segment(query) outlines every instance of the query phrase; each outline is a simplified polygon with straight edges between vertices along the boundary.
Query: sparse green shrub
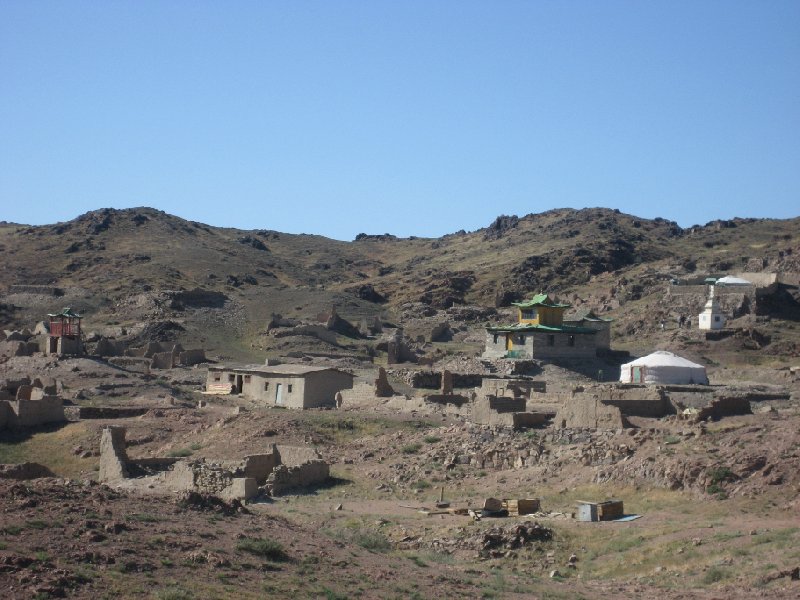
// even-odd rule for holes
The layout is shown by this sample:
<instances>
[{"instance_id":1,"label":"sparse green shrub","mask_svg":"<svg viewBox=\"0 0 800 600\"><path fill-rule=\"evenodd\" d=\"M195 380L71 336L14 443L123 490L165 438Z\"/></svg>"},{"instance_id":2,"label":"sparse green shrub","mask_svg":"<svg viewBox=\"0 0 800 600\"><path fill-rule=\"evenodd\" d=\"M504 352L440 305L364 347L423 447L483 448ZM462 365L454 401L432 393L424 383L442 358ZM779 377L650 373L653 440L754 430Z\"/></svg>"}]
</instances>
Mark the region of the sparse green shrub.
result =
<instances>
[{"instance_id":1,"label":"sparse green shrub","mask_svg":"<svg viewBox=\"0 0 800 600\"><path fill-rule=\"evenodd\" d=\"M236 551L245 552L276 562L284 562L289 560L289 556L279 542L266 538L244 538L236 545Z\"/></svg>"},{"instance_id":2,"label":"sparse green shrub","mask_svg":"<svg viewBox=\"0 0 800 600\"><path fill-rule=\"evenodd\" d=\"M193 450L189 448L182 448L180 449L172 450L168 452L168 457L182 458L191 456L193 454Z\"/></svg>"},{"instance_id":3,"label":"sparse green shrub","mask_svg":"<svg viewBox=\"0 0 800 600\"><path fill-rule=\"evenodd\" d=\"M165 588L158 590L154 593L155 600L191 600L195 597L191 592L177 585L172 585Z\"/></svg>"},{"instance_id":4,"label":"sparse green shrub","mask_svg":"<svg viewBox=\"0 0 800 600\"><path fill-rule=\"evenodd\" d=\"M368 550L375 552L388 552L391 548L391 544L387 538L380 533L367 530L363 530L356 532L353 536L353 541L358 545Z\"/></svg>"},{"instance_id":5,"label":"sparse green shrub","mask_svg":"<svg viewBox=\"0 0 800 600\"><path fill-rule=\"evenodd\" d=\"M9 525L2 529L2 533L9 535L17 535L23 531L23 527L16 525Z\"/></svg>"},{"instance_id":6,"label":"sparse green shrub","mask_svg":"<svg viewBox=\"0 0 800 600\"><path fill-rule=\"evenodd\" d=\"M423 439L424 442L428 444L432 444L437 443L441 441L441 437L434 435L426 435Z\"/></svg>"},{"instance_id":7,"label":"sparse green shrub","mask_svg":"<svg viewBox=\"0 0 800 600\"><path fill-rule=\"evenodd\" d=\"M709 470L708 473L712 483L718 483L724 481L730 480L733 476L731 469L727 467L716 467Z\"/></svg>"},{"instance_id":8,"label":"sparse green shrub","mask_svg":"<svg viewBox=\"0 0 800 600\"><path fill-rule=\"evenodd\" d=\"M423 444L417 443L413 443L405 445L401 448L402 453L407 454L416 454L421 448Z\"/></svg>"},{"instance_id":9,"label":"sparse green shrub","mask_svg":"<svg viewBox=\"0 0 800 600\"><path fill-rule=\"evenodd\" d=\"M729 572L726 570L716 566L713 566L706 571L702 578L702 583L708 585L722 581L729 577Z\"/></svg>"}]
</instances>

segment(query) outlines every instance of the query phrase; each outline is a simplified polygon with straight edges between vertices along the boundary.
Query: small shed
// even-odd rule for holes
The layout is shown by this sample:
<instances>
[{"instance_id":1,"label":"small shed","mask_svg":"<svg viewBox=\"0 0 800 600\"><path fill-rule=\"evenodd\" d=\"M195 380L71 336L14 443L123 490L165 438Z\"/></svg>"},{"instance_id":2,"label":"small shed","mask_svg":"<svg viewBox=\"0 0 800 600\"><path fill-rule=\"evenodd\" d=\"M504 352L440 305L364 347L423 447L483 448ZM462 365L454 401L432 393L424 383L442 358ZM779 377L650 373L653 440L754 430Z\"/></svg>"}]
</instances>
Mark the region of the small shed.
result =
<instances>
[{"instance_id":1,"label":"small shed","mask_svg":"<svg viewBox=\"0 0 800 600\"><path fill-rule=\"evenodd\" d=\"M583 522L608 521L618 519L624 517L624 508L623 501L619 500L609 500L602 502L578 501L576 519Z\"/></svg>"},{"instance_id":2,"label":"small shed","mask_svg":"<svg viewBox=\"0 0 800 600\"><path fill-rule=\"evenodd\" d=\"M708 385L708 379L705 367L667 351L658 351L621 366L620 382L624 383L645 384L695 384Z\"/></svg>"},{"instance_id":3,"label":"small shed","mask_svg":"<svg viewBox=\"0 0 800 600\"><path fill-rule=\"evenodd\" d=\"M240 394L249 399L268 406L283 406L289 408L335 407L335 396L338 391L352 388L354 375L334 368L293 364L278 364L280 365L209 366L206 388L208 392L226 394Z\"/></svg>"}]
</instances>

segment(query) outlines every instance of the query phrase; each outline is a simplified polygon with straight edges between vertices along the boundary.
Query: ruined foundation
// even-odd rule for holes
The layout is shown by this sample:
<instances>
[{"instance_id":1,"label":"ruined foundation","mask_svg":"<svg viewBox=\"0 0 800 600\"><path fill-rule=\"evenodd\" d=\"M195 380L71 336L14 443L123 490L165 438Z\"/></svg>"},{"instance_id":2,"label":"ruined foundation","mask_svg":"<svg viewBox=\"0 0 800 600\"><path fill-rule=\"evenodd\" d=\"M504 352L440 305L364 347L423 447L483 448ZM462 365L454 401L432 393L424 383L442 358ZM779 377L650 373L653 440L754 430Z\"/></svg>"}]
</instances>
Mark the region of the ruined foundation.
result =
<instances>
[{"instance_id":1,"label":"ruined foundation","mask_svg":"<svg viewBox=\"0 0 800 600\"><path fill-rule=\"evenodd\" d=\"M193 491L215 495L227 500L246 500L256 497L260 491L273 496L324 483L329 477L329 467L314 449L273 445L270 453L246 456L240 461L211 461L204 459L159 458L131 460L127 456L125 440L125 429L121 427L110 427L103 430L101 438L99 481L143 491L150 489L165 492Z\"/></svg>"}]
</instances>

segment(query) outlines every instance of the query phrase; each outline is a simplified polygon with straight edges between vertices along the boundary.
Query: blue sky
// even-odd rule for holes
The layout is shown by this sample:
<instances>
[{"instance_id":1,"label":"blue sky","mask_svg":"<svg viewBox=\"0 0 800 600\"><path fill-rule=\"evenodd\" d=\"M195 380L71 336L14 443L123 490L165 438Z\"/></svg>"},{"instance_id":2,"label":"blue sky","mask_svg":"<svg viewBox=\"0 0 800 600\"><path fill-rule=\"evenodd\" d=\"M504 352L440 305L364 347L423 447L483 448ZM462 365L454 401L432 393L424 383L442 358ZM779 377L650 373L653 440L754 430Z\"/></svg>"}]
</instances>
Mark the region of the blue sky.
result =
<instances>
[{"instance_id":1,"label":"blue sky","mask_svg":"<svg viewBox=\"0 0 800 600\"><path fill-rule=\"evenodd\" d=\"M500 214L529 214L559 207L605 206L648 218L662 216L685 226L733 216L786 218L800 215L800 1L552 1L295 1L272 2L144 1L68 2L1 0L0 5L0 220L37 224L67 220L94 208L148 206L212 225L320 234L350 240L359 232L430 236L483 227Z\"/></svg>"}]
</instances>

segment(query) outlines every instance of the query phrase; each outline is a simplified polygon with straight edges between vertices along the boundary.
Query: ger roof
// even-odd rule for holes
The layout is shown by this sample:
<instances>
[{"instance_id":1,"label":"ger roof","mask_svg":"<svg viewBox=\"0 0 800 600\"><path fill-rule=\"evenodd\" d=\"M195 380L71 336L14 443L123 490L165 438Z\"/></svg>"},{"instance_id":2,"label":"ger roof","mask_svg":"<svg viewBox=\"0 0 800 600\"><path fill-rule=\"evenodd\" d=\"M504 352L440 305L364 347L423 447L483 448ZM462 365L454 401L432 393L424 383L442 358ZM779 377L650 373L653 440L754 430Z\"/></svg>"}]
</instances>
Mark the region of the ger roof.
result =
<instances>
[{"instance_id":1,"label":"ger roof","mask_svg":"<svg viewBox=\"0 0 800 600\"><path fill-rule=\"evenodd\" d=\"M521 308L529 308L537 306L543 306L555 308L569 308L570 304L560 304L552 301L547 294L542 293L534 296L529 300L517 303L512 303L512 305Z\"/></svg>"},{"instance_id":2,"label":"ger roof","mask_svg":"<svg viewBox=\"0 0 800 600\"><path fill-rule=\"evenodd\" d=\"M667 366L671 367L694 368L705 368L704 366L690 361L671 352L665 351L657 351L635 360L622 366L637 366L662 367Z\"/></svg>"}]
</instances>

